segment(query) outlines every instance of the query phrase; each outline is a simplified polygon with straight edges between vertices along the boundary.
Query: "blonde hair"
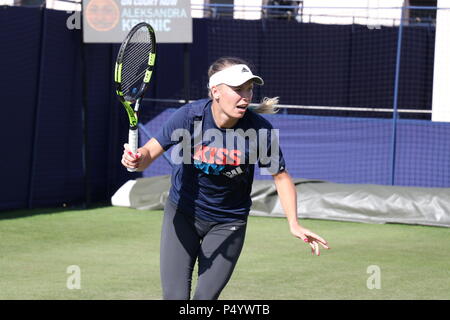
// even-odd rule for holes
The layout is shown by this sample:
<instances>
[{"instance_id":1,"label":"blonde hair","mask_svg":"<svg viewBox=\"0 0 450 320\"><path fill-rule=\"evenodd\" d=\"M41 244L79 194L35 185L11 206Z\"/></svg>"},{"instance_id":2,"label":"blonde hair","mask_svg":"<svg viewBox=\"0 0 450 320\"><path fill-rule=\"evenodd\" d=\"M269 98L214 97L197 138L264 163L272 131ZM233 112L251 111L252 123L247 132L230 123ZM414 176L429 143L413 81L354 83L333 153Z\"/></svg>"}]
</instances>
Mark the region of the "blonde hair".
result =
<instances>
[{"instance_id":1,"label":"blonde hair","mask_svg":"<svg viewBox=\"0 0 450 320\"><path fill-rule=\"evenodd\" d=\"M250 109L257 113L266 114L274 114L278 112L279 110L277 106L275 105L277 105L279 101L279 97L267 98L269 97L264 97L260 104L256 106L251 106Z\"/></svg>"},{"instance_id":2,"label":"blonde hair","mask_svg":"<svg viewBox=\"0 0 450 320\"><path fill-rule=\"evenodd\" d=\"M221 57L211 64L208 70L208 79L214 74L226 68L234 65L241 64L250 65L245 60L235 57ZM279 111L276 106L279 101L279 97L267 98L269 97L264 97L259 105L255 106L251 106L250 109L257 113L269 114L273 114ZM210 89L208 89L208 94L211 99L212 97Z\"/></svg>"}]
</instances>

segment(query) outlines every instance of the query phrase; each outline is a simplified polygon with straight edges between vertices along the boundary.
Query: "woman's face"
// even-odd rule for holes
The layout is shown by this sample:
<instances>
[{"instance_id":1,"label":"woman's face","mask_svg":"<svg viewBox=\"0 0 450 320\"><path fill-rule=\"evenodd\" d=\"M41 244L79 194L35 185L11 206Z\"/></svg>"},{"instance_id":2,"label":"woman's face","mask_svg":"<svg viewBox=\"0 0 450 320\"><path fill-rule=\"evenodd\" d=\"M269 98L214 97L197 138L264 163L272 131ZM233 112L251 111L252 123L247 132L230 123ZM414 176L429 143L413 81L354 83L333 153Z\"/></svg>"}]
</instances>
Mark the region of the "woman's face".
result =
<instances>
[{"instance_id":1,"label":"woman's face","mask_svg":"<svg viewBox=\"0 0 450 320\"><path fill-rule=\"evenodd\" d=\"M242 118L244 115L248 106L251 102L253 94L253 80L250 80L237 87L233 87L223 84L218 85L212 91L213 98L217 101L221 111L231 118Z\"/></svg>"}]
</instances>

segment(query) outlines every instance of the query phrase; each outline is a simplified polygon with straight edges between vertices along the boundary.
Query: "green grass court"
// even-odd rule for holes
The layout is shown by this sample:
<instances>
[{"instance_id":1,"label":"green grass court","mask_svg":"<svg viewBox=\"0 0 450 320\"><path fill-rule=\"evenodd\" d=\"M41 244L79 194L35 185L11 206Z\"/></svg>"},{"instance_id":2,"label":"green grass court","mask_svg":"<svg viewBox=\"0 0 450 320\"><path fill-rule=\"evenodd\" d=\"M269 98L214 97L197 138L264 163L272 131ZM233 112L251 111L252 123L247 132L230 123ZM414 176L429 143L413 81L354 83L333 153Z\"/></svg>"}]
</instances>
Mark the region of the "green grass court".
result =
<instances>
[{"instance_id":1,"label":"green grass court","mask_svg":"<svg viewBox=\"0 0 450 320\"><path fill-rule=\"evenodd\" d=\"M290 235L285 218L250 217L246 242L233 276L220 299L310 300L326 299L450 299L450 234L447 228L389 224L384 225L315 220L302 220L303 225L327 239L332 249L328 251L323 249L320 257L312 256L309 247ZM159 276L159 242L162 211L144 211L114 207L102 207L88 210L41 210L6 212L0 213L0 299L122 299L161 299ZM366 271L371 264L380 267L381 289L368 289L367 281L371 274ZM70 265L79 265L81 289L67 289L67 281L71 274L66 272Z\"/></svg>"}]
</instances>

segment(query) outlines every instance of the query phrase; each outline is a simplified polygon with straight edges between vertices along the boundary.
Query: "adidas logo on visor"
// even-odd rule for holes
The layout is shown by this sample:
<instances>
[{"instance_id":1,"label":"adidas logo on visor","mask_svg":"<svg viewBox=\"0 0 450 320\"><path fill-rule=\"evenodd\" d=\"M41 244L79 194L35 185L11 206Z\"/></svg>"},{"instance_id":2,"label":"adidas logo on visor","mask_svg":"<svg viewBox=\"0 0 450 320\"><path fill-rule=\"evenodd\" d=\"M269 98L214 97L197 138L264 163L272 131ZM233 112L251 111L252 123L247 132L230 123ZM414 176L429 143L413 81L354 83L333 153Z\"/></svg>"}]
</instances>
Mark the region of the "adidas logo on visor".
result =
<instances>
[{"instance_id":1,"label":"adidas logo on visor","mask_svg":"<svg viewBox=\"0 0 450 320\"><path fill-rule=\"evenodd\" d=\"M251 72L249 70L244 67L243 67L241 71L242 72Z\"/></svg>"}]
</instances>

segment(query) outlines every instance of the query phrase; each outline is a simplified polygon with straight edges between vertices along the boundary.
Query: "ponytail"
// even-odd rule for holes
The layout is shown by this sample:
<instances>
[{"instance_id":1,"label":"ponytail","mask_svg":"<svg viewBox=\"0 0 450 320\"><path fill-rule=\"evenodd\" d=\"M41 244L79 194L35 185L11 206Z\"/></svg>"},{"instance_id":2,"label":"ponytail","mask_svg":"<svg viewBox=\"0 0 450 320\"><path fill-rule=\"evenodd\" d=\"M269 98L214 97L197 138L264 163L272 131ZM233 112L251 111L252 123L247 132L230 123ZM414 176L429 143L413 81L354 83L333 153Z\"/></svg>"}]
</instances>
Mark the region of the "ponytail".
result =
<instances>
[{"instance_id":1,"label":"ponytail","mask_svg":"<svg viewBox=\"0 0 450 320\"><path fill-rule=\"evenodd\" d=\"M279 101L279 97L274 97L272 98L264 97L260 104L255 106L251 106L250 109L257 113L266 114L274 114L278 112L280 110L275 106L277 105Z\"/></svg>"}]
</instances>

